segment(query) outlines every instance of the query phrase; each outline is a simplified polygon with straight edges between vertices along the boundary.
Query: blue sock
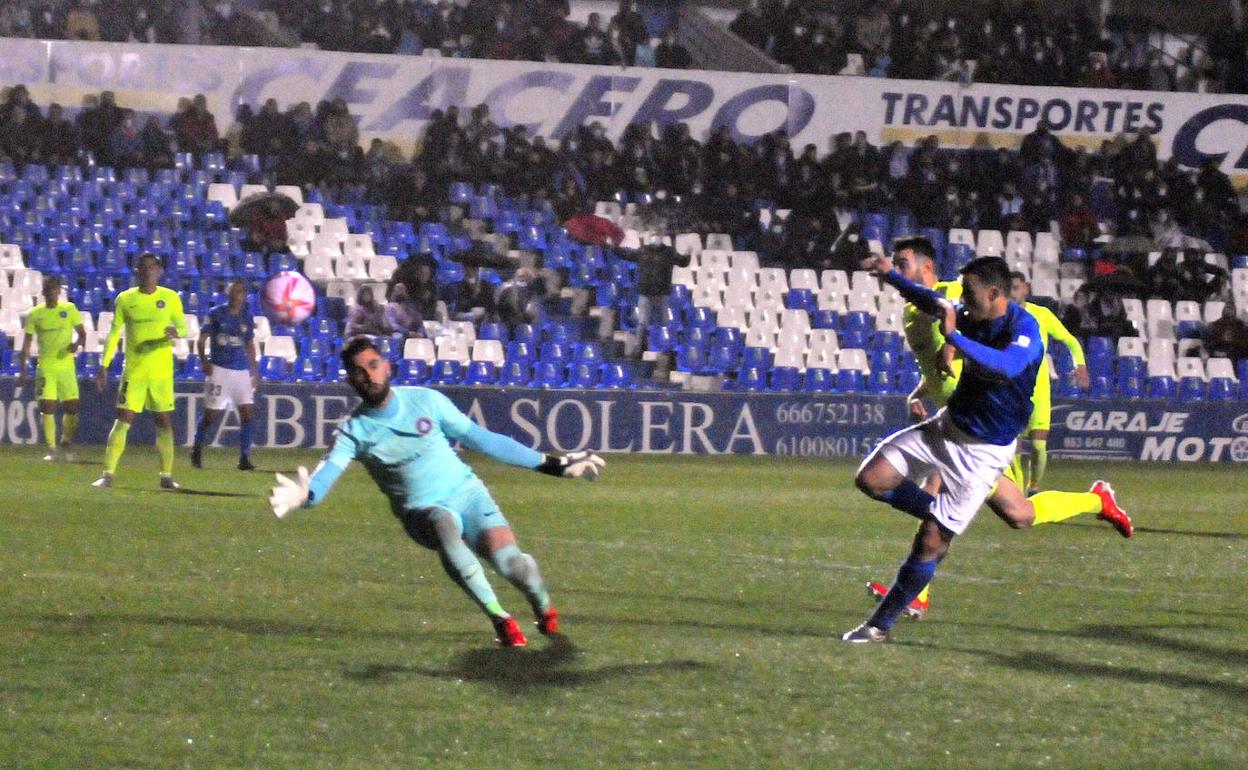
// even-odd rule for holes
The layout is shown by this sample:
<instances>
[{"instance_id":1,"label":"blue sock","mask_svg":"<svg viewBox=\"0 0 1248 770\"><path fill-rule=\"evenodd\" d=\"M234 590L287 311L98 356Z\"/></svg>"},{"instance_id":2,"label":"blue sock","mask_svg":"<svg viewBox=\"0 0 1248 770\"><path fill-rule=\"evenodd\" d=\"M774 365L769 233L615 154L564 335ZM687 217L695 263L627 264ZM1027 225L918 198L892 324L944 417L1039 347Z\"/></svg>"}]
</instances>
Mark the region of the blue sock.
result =
<instances>
[{"instance_id":1,"label":"blue sock","mask_svg":"<svg viewBox=\"0 0 1248 770\"><path fill-rule=\"evenodd\" d=\"M193 445L196 450L202 450L203 447L206 441L208 431L210 426L202 419L198 422L194 438Z\"/></svg>"},{"instance_id":2,"label":"blue sock","mask_svg":"<svg viewBox=\"0 0 1248 770\"><path fill-rule=\"evenodd\" d=\"M249 458L250 453L253 441L253 422L251 419L241 420L240 427L240 458L245 459Z\"/></svg>"},{"instance_id":3,"label":"blue sock","mask_svg":"<svg viewBox=\"0 0 1248 770\"><path fill-rule=\"evenodd\" d=\"M897 509L921 520L928 518L935 498L912 481L904 479L898 486L881 495L880 499Z\"/></svg>"},{"instance_id":4,"label":"blue sock","mask_svg":"<svg viewBox=\"0 0 1248 770\"><path fill-rule=\"evenodd\" d=\"M890 629L902 612L930 582L934 574L938 560L924 562L918 561L912 556L902 564L892 587L868 621L869 624L886 631Z\"/></svg>"}]
</instances>

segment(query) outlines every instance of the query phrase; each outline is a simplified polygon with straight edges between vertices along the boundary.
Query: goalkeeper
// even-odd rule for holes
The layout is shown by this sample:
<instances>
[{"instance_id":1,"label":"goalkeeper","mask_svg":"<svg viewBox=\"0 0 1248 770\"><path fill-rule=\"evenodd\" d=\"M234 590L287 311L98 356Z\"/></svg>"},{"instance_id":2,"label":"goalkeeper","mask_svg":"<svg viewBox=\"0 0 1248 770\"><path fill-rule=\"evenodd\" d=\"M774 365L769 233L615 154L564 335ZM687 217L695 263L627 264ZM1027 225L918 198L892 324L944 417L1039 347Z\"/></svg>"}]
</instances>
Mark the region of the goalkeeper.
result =
<instances>
[{"instance_id":1,"label":"goalkeeper","mask_svg":"<svg viewBox=\"0 0 1248 770\"><path fill-rule=\"evenodd\" d=\"M269 502L279 519L294 509L320 503L351 461L358 458L390 501L391 509L411 538L424 547L437 551L446 572L489 616L501 646L523 647L528 642L514 619L501 607L477 557L481 556L526 596L537 618L537 630L548 635L558 631L558 618L534 557L520 550L513 532L483 483L451 448L451 438L503 462L558 476L595 480L606 462L591 452L575 452L563 457L544 455L474 423L440 392L425 388L391 389L391 365L366 336L350 340L341 353L348 383L364 401L337 430L335 442L311 477L302 466L295 481L278 474Z\"/></svg>"}]
</instances>

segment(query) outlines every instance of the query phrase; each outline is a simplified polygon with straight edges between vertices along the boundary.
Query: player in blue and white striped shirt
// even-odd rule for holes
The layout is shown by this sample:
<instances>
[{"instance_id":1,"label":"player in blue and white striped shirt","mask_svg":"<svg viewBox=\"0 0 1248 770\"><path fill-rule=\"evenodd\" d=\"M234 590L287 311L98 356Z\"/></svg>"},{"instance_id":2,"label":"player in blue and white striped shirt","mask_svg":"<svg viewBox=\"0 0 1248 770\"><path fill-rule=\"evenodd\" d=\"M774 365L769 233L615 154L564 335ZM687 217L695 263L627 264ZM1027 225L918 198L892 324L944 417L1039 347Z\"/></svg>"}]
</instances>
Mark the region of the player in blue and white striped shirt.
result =
<instances>
[{"instance_id":1,"label":"player in blue and white striped shirt","mask_svg":"<svg viewBox=\"0 0 1248 770\"><path fill-rule=\"evenodd\" d=\"M964 365L958 384L945 406L932 417L889 436L865 459L855 479L861 491L921 520L909 557L901 566L895 582L870 619L841 637L849 643L885 642L895 621L929 582L954 537L966 529L1014 455L1016 439L1030 418L1035 380L1045 353L1036 319L1011 300L1011 279L1007 262L994 256L975 259L963 268L963 302L960 311L936 292L910 281L893 269L883 279L899 289L904 298L929 315L940 319L945 340L962 354ZM935 471L942 479L942 489L934 496L915 483Z\"/></svg>"}]
</instances>

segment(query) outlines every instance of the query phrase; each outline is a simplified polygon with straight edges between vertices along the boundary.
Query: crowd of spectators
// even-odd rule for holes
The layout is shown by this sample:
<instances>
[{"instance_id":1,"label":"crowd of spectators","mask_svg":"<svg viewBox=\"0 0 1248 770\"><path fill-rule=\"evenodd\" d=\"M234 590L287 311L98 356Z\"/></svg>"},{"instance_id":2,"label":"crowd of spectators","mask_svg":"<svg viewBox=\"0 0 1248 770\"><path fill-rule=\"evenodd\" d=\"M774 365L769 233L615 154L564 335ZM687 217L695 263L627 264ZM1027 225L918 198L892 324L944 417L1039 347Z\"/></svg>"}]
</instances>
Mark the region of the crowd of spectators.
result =
<instances>
[{"instance_id":1,"label":"crowd of spectators","mask_svg":"<svg viewBox=\"0 0 1248 770\"><path fill-rule=\"evenodd\" d=\"M1103 30L1103 25L1081 8L1066 15L1043 14L1037 4L984 3L982 13L973 17L945 13L938 6L907 3L877 3L864 5L859 12L840 14L794 0L751 0L729 26L734 33L773 58L801 73L836 74L846 67L850 54L860 55L866 74L880 77L1053 86L1077 86L1097 88L1130 88L1163 91L1225 91L1241 93L1248 89L1248 69L1242 21L1229 23L1203 46L1189 47L1185 61L1172 60L1150 45L1147 31L1135 29Z\"/></svg>"},{"instance_id":2,"label":"crowd of spectators","mask_svg":"<svg viewBox=\"0 0 1248 770\"><path fill-rule=\"evenodd\" d=\"M230 0L211 2L202 0L46 0L40 3L19 2L0 4L0 36L123 42L248 45L303 44L326 50L417 55L431 49L444 56L607 65L650 66L684 69L692 65L691 55L670 30L651 30L633 0L622 0L613 16L591 13L585 26L572 22L569 0L533 0L502 2L495 0L392 2L373 0L260 0L261 14Z\"/></svg>"},{"instance_id":3,"label":"crowd of spectators","mask_svg":"<svg viewBox=\"0 0 1248 770\"><path fill-rule=\"evenodd\" d=\"M89 98L73 122L54 104L44 113L19 85L0 98L0 155L14 162L74 163L90 151L99 164L168 168L175 152L223 151L230 155L261 155L270 182L328 188L334 197L386 205L389 219L435 220L446 207L451 182L499 185L529 208L551 210L560 222L593 211L595 202L614 198L640 203L638 212L654 230L728 233L771 265L853 270L864 255L865 241L843 230L853 211L911 211L920 227L1043 231L1057 220L1068 248L1084 248L1093 290L1082 307L1098 324L1114 323L1111 304L1100 303L1100 295L1205 299L1228 294L1227 272L1198 258L1207 249L1248 254L1248 223L1229 179L1213 162L1197 171L1159 160L1148 132L1106 142L1097 150L1070 149L1042 123L1013 151L999 149L945 150L933 136L912 145L873 146L864 132L835 136L831 152L821 156L813 144L794 150L784 132L775 132L750 145L735 143L723 129L699 139L683 123L659 131L631 125L613 142L600 124L584 126L556 141L529 134L523 127L500 128L481 104L464 116L454 107L433 115L410 156L377 139L363 149L355 121L341 101L283 107L270 98L257 112L243 106L222 136L202 96L186 99L169 119L139 118L107 92ZM395 281L403 284L411 312L382 314L381 321L406 330L431 317L430 302L439 298L429 265L404 264ZM543 296L551 276L533 276L523 302L483 301L473 273L453 308L491 314L523 313L532 296ZM1105 249L1107 235L1140 243L1134 248ZM1197 238L1211 244L1186 256L1181 246ZM1150 264L1146 254L1172 241L1175 247ZM763 218L761 212L789 208L788 218ZM391 297L374 297L381 309ZM1075 319L1080 329L1092 322Z\"/></svg>"}]
</instances>

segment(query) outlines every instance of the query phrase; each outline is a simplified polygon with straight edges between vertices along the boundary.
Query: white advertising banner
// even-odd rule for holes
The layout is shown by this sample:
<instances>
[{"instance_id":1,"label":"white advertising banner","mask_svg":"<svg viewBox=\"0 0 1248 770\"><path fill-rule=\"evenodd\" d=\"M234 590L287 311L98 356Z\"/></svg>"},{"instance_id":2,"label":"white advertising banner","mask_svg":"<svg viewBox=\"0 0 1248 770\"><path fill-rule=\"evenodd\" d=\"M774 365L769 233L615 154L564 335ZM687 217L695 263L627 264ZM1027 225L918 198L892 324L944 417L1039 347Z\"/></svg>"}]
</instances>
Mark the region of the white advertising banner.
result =
<instances>
[{"instance_id":1,"label":"white advertising banner","mask_svg":"<svg viewBox=\"0 0 1248 770\"><path fill-rule=\"evenodd\" d=\"M786 130L797 148L810 142L826 153L833 135L845 131L865 130L872 142L908 141L934 133L945 147L1014 146L1044 118L1069 145L1094 146L1117 135L1151 129L1162 159L1174 156L1193 168L1213 159L1240 184L1248 183L1248 100L1246 96L986 85L866 78L683 71L326 52L307 50L143 45L0 39L0 84L26 83L36 100L76 107L84 95L112 89L121 105L141 111L172 112L179 98L203 92L223 132L237 106L276 98L281 107L342 97L359 120L362 138L383 137L410 148L434 110L488 104L494 120L503 125L521 124L542 135L558 139L580 124L602 123L615 138L630 124L687 122L697 138L721 126L741 142L778 129Z\"/></svg>"}]
</instances>

